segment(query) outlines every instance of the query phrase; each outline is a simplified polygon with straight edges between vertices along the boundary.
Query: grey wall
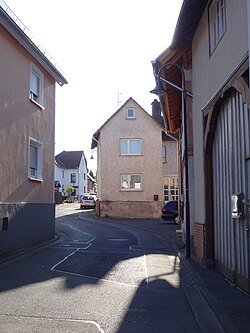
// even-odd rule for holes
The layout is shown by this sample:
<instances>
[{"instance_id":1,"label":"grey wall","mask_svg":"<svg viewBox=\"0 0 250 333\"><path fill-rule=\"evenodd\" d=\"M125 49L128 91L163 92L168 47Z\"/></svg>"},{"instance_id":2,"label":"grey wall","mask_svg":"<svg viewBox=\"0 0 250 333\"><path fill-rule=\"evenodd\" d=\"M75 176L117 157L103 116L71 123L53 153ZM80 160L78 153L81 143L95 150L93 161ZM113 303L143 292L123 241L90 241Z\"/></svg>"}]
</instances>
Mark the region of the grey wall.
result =
<instances>
[{"instance_id":1,"label":"grey wall","mask_svg":"<svg viewBox=\"0 0 250 333\"><path fill-rule=\"evenodd\" d=\"M14 203L9 204L0 204L0 254L22 248L36 243L42 241L48 240L54 237L55 233L55 208L54 204L48 203Z\"/></svg>"}]
</instances>

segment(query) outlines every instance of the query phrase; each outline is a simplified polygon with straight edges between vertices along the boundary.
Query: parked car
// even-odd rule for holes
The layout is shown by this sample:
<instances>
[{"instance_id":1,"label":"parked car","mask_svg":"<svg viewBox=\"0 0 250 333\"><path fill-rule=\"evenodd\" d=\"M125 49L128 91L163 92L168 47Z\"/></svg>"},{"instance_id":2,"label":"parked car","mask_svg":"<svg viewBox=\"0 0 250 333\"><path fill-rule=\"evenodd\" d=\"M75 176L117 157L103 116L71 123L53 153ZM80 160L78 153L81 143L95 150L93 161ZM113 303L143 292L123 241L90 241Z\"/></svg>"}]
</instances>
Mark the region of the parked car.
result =
<instances>
[{"instance_id":1,"label":"parked car","mask_svg":"<svg viewBox=\"0 0 250 333\"><path fill-rule=\"evenodd\" d=\"M163 220L170 220L176 222L174 223L178 223L178 201L176 200L174 201L170 201L165 204L162 209L162 215L161 215Z\"/></svg>"},{"instance_id":2,"label":"parked car","mask_svg":"<svg viewBox=\"0 0 250 333\"><path fill-rule=\"evenodd\" d=\"M80 209L89 208L94 208L95 206L95 201L96 201L94 196L90 195L85 195L80 197Z\"/></svg>"}]
</instances>

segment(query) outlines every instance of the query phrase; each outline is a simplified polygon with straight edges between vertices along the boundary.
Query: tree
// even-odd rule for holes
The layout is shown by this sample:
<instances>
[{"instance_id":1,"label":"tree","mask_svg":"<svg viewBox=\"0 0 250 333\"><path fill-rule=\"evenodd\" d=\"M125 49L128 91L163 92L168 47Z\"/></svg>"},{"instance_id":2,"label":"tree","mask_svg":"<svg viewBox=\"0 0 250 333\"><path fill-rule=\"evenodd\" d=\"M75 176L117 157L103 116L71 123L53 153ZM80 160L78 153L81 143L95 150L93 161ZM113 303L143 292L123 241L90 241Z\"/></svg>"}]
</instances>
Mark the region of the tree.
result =
<instances>
[{"instance_id":1,"label":"tree","mask_svg":"<svg viewBox=\"0 0 250 333\"><path fill-rule=\"evenodd\" d=\"M74 188L71 186L67 186L69 187L66 187L64 191L67 193L67 194L69 198L74 191Z\"/></svg>"}]
</instances>

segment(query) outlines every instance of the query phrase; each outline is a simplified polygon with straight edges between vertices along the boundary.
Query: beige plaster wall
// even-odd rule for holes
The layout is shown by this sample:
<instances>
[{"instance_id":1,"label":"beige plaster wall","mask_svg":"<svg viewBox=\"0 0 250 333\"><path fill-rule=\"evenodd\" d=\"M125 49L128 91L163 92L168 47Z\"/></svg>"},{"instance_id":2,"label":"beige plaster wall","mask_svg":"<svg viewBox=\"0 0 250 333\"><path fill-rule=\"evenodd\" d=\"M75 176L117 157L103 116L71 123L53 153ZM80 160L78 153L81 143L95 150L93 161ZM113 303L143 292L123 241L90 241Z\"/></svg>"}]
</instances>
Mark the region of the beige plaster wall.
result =
<instances>
[{"instance_id":1,"label":"beige plaster wall","mask_svg":"<svg viewBox=\"0 0 250 333\"><path fill-rule=\"evenodd\" d=\"M24 49L24 48L11 37L1 25L0 28L0 70L1 74L0 87L0 154L1 158L0 177L1 181L0 192L0 202L40 202L42 203L53 202L53 178L54 156L54 129L55 93L54 80L43 69ZM28 155L29 137L39 140L43 143L43 182L32 181L28 179ZM44 72L44 87L43 104L46 109L43 110L29 100L30 68L32 61L40 70Z\"/></svg>"},{"instance_id":2,"label":"beige plaster wall","mask_svg":"<svg viewBox=\"0 0 250 333\"><path fill-rule=\"evenodd\" d=\"M178 144L176 141L172 141L168 140L162 144L166 146L167 160L167 161L163 163L163 176L178 176Z\"/></svg>"},{"instance_id":3,"label":"beige plaster wall","mask_svg":"<svg viewBox=\"0 0 250 333\"><path fill-rule=\"evenodd\" d=\"M193 117L194 151L194 188L195 222L200 223L204 223L205 219L204 196L204 147L203 134L204 130L203 125L203 115L202 110L205 106L228 78L247 53L248 49L247 39L248 34L247 25L247 0L226 0L226 32L218 45L212 54L210 54L209 47L208 12L208 7L204 12L194 37L192 45L193 54L192 55L193 62L192 75L193 79L192 83L193 91Z\"/></svg>"},{"instance_id":4,"label":"beige plaster wall","mask_svg":"<svg viewBox=\"0 0 250 333\"><path fill-rule=\"evenodd\" d=\"M98 195L101 202L149 202L151 206L154 199L154 195L158 195L160 203L163 201L162 168L162 159L161 155L162 149L162 128L132 100L129 100L129 104L125 104L118 112L111 117L101 130L98 148ZM120 156L120 138L138 138L142 139L142 155L138 156ZM121 174L142 174L142 191L127 191L121 190ZM136 111L136 119L126 119L126 111L127 107L134 107ZM156 216L160 217L160 208ZM131 215L136 215L136 212L131 212ZM131 208L136 206L130 206Z\"/></svg>"}]
</instances>

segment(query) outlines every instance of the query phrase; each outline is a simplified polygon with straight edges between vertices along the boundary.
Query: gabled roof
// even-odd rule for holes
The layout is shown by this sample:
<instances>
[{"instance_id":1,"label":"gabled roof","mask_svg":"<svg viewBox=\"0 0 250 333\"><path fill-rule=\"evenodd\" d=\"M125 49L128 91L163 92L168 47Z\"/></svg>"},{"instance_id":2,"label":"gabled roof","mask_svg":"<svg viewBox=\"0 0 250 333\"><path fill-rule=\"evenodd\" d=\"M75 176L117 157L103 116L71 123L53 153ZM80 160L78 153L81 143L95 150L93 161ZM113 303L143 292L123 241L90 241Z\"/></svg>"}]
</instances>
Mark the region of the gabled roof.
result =
<instances>
[{"instance_id":1,"label":"gabled roof","mask_svg":"<svg viewBox=\"0 0 250 333\"><path fill-rule=\"evenodd\" d=\"M59 154L55 156L55 161L59 168L60 167L66 169L76 169L79 167L82 156L84 156L84 152L82 151L64 151Z\"/></svg>"},{"instance_id":2,"label":"gabled roof","mask_svg":"<svg viewBox=\"0 0 250 333\"><path fill-rule=\"evenodd\" d=\"M0 23L24 48L29 53L40 63L54 79L59 85L67 84L67 81L61 72L57 64L44 48L36 41L34 37L28 29L14 13L5 3L3 0L0 0Z\"/></svg>"},{"instance_id":3,"label":"gabled roof","mask_svg":"<svg viewBox=\"0 0 250 333\"><path fill-rule=\"evenodd\" d=\"M107 120L97 131L93 134L92 139L91 149L93 149L97 147L98 140L100 135L100 133L104 126L127 104L129 104L129 102L133 101L148 117L163 130L164 130L164 127L162 126L149 114L131 97L108 119Z\"/></svg>"}]
</instances>

